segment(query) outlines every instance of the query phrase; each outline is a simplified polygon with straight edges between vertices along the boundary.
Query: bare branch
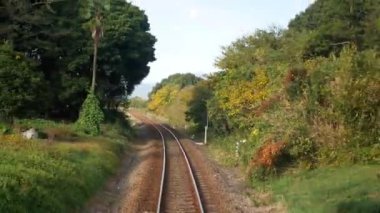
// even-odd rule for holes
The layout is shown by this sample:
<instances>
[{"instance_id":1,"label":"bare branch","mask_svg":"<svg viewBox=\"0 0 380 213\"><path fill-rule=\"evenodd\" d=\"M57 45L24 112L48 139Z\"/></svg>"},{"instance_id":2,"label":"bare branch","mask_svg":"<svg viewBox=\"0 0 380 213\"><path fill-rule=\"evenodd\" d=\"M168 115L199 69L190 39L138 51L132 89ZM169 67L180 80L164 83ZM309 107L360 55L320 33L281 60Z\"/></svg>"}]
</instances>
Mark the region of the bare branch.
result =
<instances>
[{"instance_id":1,"label":"bare branch","mask_svg":"<svg viewBox=\"0 0 380 213\"><path fill-rule=\"evenodd\" d=\"M352 42L348 41L343 41L345 42L334 43L330 44L330 46L334 46L341 45L349 44Z\"/></svg>"},{"instance_id":2,"label":"bare branch","mask_svg":"<svg viewBox=\"0 0 380 213\"><path fill-rule=\"evenodd\" d=\"M30 5L35 6L36 6L44 4L48 4L46 5L53 3L65 1L66 0L45 0L47 1L42 1L33 3Z\"/></svg>"}]
</instances>

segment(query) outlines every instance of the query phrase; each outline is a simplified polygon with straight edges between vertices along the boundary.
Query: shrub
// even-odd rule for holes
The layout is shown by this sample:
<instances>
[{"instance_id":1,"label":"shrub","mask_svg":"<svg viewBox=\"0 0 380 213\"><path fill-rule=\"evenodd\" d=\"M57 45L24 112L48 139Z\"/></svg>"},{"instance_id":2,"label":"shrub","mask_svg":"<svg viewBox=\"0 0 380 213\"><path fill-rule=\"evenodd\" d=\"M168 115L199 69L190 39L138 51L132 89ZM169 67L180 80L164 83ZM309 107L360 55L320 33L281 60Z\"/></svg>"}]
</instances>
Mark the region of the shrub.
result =
<instances>
[{"instance_id":1,"label":"shrub","mask_svg":"<svg viewBox=\"0 0 380 213\"><path fill-rule=\"evenodd\" d=\"M0 122L0 135L3 135L10 132L10 129L8 125Z\"/></svg>"},{"instance_id":2,"label":"shrub","mask_svg":"<svg viewBox=\"0 0 380 213\"><path fill-rule=\"evenodd\" d=\"M270 176L276 174L277 170L282 162L281 161L282 157L285 155L285 151L286 145L284 142L278 142L268 141L261 147L257 151L254 155L250 163L248 173L252 179L265 180Z\"/></svg>"},{"instance_id":3,"label":"shrub","mask_svg":"<svg viewBox=\"0 0 380 213\"><path fill-rule=\"evenodd\" d=\"M292 158L296 159L302 164L309 168L312 167L313 162L314 164L315 158L316 148L314 143L310 138L299 136L301 137L296 137L292 140L290 142L288 146L289 153Z\"/></svg>"},{"instance_id":4,"label":"shrub","mask_svg":"<svg viewBox=\"0 0 380 213\"><path fill-rule=\"evenodd\" d=\"M379 115L380 95L380 64L379 55L373 51L369 51L358 53L353 49L345 49L341 57L340 62L343 68L337 74L334 83L333 97L335 109L340 113L347 127L351 128L352 132L352 138L351 142L353 146L368 146L377 142L379 142L380 131ZM344 67L343 64L349 64Z\"/></svg>"},{"instance_id":5,"label":"shrub","mask_svg":"<svg viewBox=\"0 0 380 213\"><path fill-rule=\"evenodd\" d=\"M131 125L127 119L126 114L122 112L115 110L106 110L104 111L105 119L105 125L103 125L103 130L104 134L109 136L114 135L122 135L126 137L128 137L133 136L134 132L130 130L132 130L132 129Z\"/></svg>"},{"instance_id":6,"label":"shrub","mask_svg":"<svg viewBox=\"0 0 380 213\"><path fill-rule=\"evenodd\" d=\"M78 130L90 135L99 135L100 133L100 125L101 123L104 119L104 114L100 106L99 100L97 98L95 94L91 93L89 93L87 97L82 106L79 116L79 118L76 123L76 126Z\"/></svg>"},{"instance_id":7,"label":"shrub","mask_svg":"<svg viewBox=\"0 0 380 213\"><path fill-rule=\"evenodd\" d=\"M285 77L285 78L284 82L287 94L290 100L294 100L301 96L303 93L306 87L307 79L307 71L303 68L294 68L290 69Z\"/></svg>"}]
</instances>

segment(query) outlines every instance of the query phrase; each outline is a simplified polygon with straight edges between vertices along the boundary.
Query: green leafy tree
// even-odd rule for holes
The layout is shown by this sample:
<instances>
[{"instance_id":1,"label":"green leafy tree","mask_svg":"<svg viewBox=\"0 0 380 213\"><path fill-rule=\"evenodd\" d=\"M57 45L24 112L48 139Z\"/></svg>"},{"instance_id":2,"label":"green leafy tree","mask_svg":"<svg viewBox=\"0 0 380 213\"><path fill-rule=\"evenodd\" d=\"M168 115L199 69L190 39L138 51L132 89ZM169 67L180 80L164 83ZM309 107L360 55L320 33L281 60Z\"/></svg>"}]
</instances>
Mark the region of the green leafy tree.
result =
<instances>
[{"instance_id":1,"label":"green leafy tree","mask_svg":"<svg viewBox=\"0 0 380 213\"><path fill-rule=\"evenodd\" d=\"M79 1L67 0L50 5L54 12L50 10L43 4L32 6L30 1L20 0L17 4L5 3L5 13L1 13L0 18L2 25L0 25L0 38L8 41L13 44L15 51L20 52L25 56L36 64L35 70L41 74L44 82L49 89L46 89L43 95L44 100L38 107L29 109L39 111L40 116L56 116L70 118L77 116L79 108L85 97L88 84L86 81L87 77L86 67L89 60L89 50L87 40L83 38L84 31L81 25L83 23L78 14Z\"/></svg>"},{"instance_id":2,"label":"green leafy tree","mask_svg":"<svg viewBox=\"0 0 380 213\"><path fill-rule=\"evenodd\" d=\"M208 118L208 114L207 103L212 96L211 88L209 86L207 81L200 81L199 83L195 85L195 87L193 91L193 95L187 105L186 118L186 120L194 123L195 125L196 131L202 131L204 127L207 123Z\"/></svg>"},{"instance_id":3,"label":"green leafy tree","mask_svg":"<svg viewBox=\"0 0 380 213\"><path fill-rule=\"evenodd\" d=\"M81 2L82 3L80 13L81 16L86 19L89 19L86 25L90 27L92 35L93 43L93 55L92 72L92 76L90 92L87 97L82 106L77 123L77 127L81 130L88 134L95 135L100 134L100 123L104 120L104 116L103 112L100 107L100 103L95 94L95 89L97 69L98 48L100 39L103 35L103 25L102 21L104 12L109 9L110 5L110 1L90 0L86 0Z\"/></svg>"},{"instance_id":4,"label":"green leafy tree","mask_svg":"<svg viewBox=\"0 0 380 213\"><path fill-rule=\"evenodd\" d=\"M338 53L343 48L345 44L354 44L361 50L368 48L379 48L379 39L378 35L380 31L378 24L380 19L380 1L357 0L318 0L303 12L296 16L296 18L289 23L289 29L300 31L312 31L312 35L305 50L304 57L308 58L316 56L329 56L330 53Z\"/></svg>"},{"instance_id":5,"label":"green leafy tree","mask_svg":"<svg viewBox=\"0 0 380 213\"><path fill-rule=\"evenodd\" d=\"M135 85L139 83L149 72L148 63L154 60L154 48L155 38L150 33L148 20L144 12L127 2L120 0L112 0L108 6L104 6L105 1L92 1L60 0L54 1L2 0L0 4L0 41L8 40L13 45L15 50L34 62L35 66L35 71L41 74L42 80L48 89L42 94L44 101L37 107L31 107L25 111L35 111L39 116L69 119L77 119L78 113L91 85L96 85L96 93L100 99L102 105L108 105L122 99L133 91ZM104 36L101 43L97 36L94 40L90 38L93 30L98 37L104 31ZM93 42L97 40L98 54L95 58ZM96 57L96 68L91 70Z\"/></svg>"},{"instance_id":6,"label":"green leafy tree","mask_svg":"<svg viewBox=\"0 0 380 213\"><path fill-rule=\"evenodd\" d=\"M42 90L43 85L42 81L42 77L40 73L36 72L34 65L20 53L14 52L11 45L7 43L0 45L0 117L11 119L16 116L25 116L28 108L36 105L40 101L44 101L38 97L42 94Z\"/></svg>"},{"instance_id":7,"label":"green leafy tree","mask_svg":"<svg viewBox=\"0 0 380 213\"><path fill-rule=\"evenodd\" d=\"M114 0L111 4L111 9L104 19L104 29L105 33L99 48L100 54L98 60L99 65L98 72L99 77L97 93L102 97L102 101L106 103L111 102L115 97L119 99L124 97L129 94L134 90L135 85L139 84L148 74L150 69L148 63L155 60L153 47L156 41L155 37L150 32L150 27L147 16L139 8L121 0Z\"/></svg>"},{"instance_id":8,"label":"green leafy tree","mask_svg":"<svg viewBox=\"0 0 380 213\"><path fill-rule=\"evenodd\" d=\"M132 107L137 108L146 108L147 106L147 100L144 99L140 97L134 97L129 100L130 104L128 104Z\"/></svg>"},{"instance_id":9,"label":"green leafy tree","mask_svg":"<svg viewBox=\"0 0 380 213\"><path fill-rule=\"evenodd\" d=\"M180 73L176 73L178 74L174 74L164 79L160 82L155 85L152 90L149 94L149 97L151 97L159 90L167 85L177 85L181 89L185 87L190 85L194 85L200 81L202 79L198 77L191 73L186 73L184 74Z\"/></svg>"}]
</instances>

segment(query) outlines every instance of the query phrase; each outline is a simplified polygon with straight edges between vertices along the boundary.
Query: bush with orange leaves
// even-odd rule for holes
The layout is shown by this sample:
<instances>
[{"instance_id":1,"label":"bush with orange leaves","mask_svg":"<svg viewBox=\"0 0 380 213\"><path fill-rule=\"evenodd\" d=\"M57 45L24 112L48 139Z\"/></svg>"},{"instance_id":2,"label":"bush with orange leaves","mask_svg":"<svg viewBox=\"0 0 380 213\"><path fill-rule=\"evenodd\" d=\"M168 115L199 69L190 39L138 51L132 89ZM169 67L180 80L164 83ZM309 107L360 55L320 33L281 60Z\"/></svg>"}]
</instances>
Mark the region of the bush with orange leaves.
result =
<instances>
[{"instance_id":1,"label":"bush with orange leaves","mask_svg":"<svg viewBox=\"0 0 380 213\"><path fill-rule=\"evenodd\" d=\"M252 158L249 166L248 173L250 177L261 180L265 180L269 175L276 173L277 166L279 166L281 157L285 154L286 142L276 142L272 140L268 140L264 145L259 148Z\"/></svg>"}]
</instances>

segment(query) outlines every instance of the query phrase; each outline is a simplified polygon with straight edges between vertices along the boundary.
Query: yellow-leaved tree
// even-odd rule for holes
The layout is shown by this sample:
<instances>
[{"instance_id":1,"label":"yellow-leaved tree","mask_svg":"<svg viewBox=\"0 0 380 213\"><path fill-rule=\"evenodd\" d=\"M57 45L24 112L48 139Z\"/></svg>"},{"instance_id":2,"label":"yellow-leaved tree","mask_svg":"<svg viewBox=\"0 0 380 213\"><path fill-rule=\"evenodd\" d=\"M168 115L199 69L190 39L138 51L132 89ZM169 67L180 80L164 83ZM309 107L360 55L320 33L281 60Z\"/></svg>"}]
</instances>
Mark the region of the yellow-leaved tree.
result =
<instances>
[{"instance_id":1,"label":"yellow-leaved tree","mask_svg":"<svg viewBox=\"0 0 380 213\"><path fill-rule=\"evenodd\" d=\"M180 89L178 85L170 84L168 84L157 91L152 95L151 99L148 104L148 109L156 113L161 114L164 112L164 107L172 101L176 96Z\"/></svg>"}]
</instances>

